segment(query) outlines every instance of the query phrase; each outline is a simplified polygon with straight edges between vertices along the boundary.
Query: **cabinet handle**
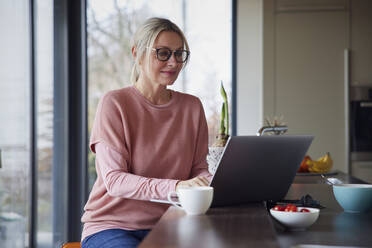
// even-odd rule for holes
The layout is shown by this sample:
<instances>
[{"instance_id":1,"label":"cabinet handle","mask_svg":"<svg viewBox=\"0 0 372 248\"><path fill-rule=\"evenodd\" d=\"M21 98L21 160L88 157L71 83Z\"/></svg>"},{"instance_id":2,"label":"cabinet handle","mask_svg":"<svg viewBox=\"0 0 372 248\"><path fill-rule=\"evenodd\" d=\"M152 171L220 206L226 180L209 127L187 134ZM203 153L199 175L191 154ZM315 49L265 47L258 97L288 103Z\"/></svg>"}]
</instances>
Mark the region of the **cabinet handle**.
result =
<instances>
[{"instance_id":1,"label":"cabinet handle","mask_svg":"<svg viewBox=\"0 0 372 248\"><path fill-rule=\"evenodd\" d=\"M360 107L372 107L372 102L361 102L360 105Z\"/></svg>"},{"instance_id":2,"label":"cabinet handle","mask_svg":"<svg viewBox=\"0 0 372 248\"><path fill-rule=\"evenodd\" d=\"M350 83L349 66L350 68L349 61L350 53L349 49L345 49L344 52L344 93L345 91L344 98L344 121L345 129L344 133L345 143L344 147L345 155L344 160L345 158L345 162L347 165L347 172L351 173L351 169L350 164L351 164L350 151L350 128L349 124L350 114Z\"/></svg>"}]
</instances>

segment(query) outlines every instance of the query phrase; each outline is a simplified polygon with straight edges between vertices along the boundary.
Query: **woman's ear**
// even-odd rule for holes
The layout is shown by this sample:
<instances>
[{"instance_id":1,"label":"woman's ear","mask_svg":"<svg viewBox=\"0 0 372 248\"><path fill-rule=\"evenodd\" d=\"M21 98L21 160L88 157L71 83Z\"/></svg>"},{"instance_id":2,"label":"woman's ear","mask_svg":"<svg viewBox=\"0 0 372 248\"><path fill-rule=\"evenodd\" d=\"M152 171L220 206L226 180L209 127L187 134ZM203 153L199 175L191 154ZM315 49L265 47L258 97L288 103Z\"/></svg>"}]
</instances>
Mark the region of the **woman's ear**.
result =
<instances>
[{"instance_id":1,"label":"woman's ear","mask_svg":"<svg viewBox=\"0 0 372 248\"><path fill-rule=\"evenodd\" d=\"M132 48L132 55L135 62L137 59L137 48L138 47L134 46ZM141 62L142 58L138 59L138 64L141 65Z\"/></svg>"},{"instance_id":2,"label":"woman's ear","mask_svg":"<svg viewBox=\"0 0 372 248\"><path fill-rule=\"evenodd\" d=\"M136 46L133 46L132 49L132 55L134 59L135 60L136 60L137 54L137 50Z\"/></svg>"}]
</instances>

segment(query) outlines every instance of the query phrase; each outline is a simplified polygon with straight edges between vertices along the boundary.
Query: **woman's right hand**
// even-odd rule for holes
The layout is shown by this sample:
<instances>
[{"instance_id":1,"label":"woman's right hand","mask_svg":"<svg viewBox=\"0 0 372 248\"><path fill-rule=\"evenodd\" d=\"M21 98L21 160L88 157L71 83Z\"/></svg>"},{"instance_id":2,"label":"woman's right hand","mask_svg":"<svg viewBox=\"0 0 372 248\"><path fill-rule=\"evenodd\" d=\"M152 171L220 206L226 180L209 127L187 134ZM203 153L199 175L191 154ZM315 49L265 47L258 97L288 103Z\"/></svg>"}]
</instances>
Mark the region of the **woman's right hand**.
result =
<instances>
[{"instance_id":1,"label":"woman's right hand","mask_svg":"<svg viewBox=\"0 0 372 248\"><path fill-rule=\"evenodd\" d=\"M199 176L188 180L183 181L179 181L176 185L176 192L179 188L186 187L194 187L203 186L207 186L209 185L209 181L204 177L203 176Z\"/></svg>"}]
</instances>

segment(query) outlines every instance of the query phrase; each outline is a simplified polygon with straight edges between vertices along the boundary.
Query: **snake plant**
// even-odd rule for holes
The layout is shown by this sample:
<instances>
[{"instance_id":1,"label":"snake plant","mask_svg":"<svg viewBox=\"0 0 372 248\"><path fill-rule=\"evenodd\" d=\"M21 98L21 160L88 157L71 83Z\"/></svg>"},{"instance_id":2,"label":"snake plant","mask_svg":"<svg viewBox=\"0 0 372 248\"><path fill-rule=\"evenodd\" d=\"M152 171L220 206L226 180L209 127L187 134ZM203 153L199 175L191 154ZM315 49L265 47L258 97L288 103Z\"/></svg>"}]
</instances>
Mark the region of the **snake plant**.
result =
<instances>
[{"instance_id":1,"label":"snake plant","mask_svg":"<svg viewBox=\"0 0 372 248\"><path fill-rule=\"evenodd\" d=\"M216 136L216 141L213 146L221 147L225 146L226 143L229 137L229 117L228 104L228 100L226 92L223 85L223 83L221 80L221 85L220 92L223 99L223 102L221 110L221 114L220 119L221 117L219 131L217 137Z\"/></svg>"}]
</instances>

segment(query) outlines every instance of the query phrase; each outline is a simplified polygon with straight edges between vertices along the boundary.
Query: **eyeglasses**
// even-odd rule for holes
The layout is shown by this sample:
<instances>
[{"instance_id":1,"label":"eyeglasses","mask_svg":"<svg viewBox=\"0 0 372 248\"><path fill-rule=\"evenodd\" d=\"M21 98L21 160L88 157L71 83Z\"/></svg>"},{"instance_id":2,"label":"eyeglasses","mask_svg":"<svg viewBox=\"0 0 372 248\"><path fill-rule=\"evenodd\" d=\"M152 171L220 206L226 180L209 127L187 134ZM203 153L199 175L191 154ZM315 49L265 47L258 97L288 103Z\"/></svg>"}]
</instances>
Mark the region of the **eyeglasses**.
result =
<instances>
[{"instance_id":1,"label":"eyeglasses","mask_svg":"<svg viewBox=\"0 0 372 248\"><path fill-rule=\"evenodd\" d=\"M167 48L149 48L152 50L156 51L156 55L158 60L162 61L166 61L169 60L172 55L172 53L174 54L176 62L178 63L182 63L186 62L190 53L189 51L185 50L176 50L172 51L171 49Z\"/></svg>"}]
</instances>

